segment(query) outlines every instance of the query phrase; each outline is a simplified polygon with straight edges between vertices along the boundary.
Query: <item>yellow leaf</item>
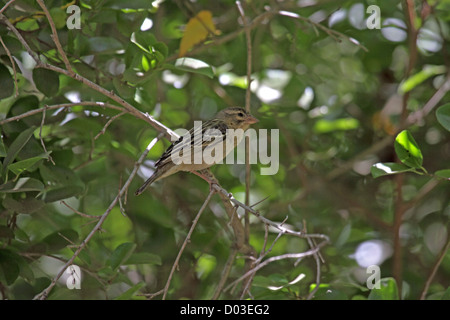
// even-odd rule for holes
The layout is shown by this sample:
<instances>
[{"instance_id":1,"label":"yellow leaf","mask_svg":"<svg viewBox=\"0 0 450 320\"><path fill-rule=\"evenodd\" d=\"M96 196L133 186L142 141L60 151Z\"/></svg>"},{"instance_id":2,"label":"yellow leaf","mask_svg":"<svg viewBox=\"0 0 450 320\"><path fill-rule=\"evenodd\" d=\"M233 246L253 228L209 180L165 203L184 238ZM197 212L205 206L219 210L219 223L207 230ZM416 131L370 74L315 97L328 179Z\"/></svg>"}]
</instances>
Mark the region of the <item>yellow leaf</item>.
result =
<instances>
[{"instance_id":1,"label":"yellow leaf","mask_svg":"<svg viewBox=\"0 0 450 320\"><path fill-rule=\"evenodd\" d=\"M191 18L187 24L183 37L180 44L179 53L179 57L183 56L194 46L199 43L203 41L207 38L208 34L212 33L216 34L216 29L214 24L212 20L212 12L205 10L198 13L195 17Z\"/></svg>"}]
</instances>

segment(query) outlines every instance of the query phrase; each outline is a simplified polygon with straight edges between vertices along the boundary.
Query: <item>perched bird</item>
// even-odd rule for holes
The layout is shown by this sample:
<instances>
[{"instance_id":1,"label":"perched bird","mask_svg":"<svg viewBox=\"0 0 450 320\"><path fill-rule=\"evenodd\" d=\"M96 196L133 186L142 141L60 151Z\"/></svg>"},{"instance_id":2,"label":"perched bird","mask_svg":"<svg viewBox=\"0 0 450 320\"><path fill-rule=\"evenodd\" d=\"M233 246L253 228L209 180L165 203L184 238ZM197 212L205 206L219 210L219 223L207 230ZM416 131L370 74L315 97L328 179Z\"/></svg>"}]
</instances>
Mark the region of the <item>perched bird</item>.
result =
<instances>
[{"instance_id":1,"label":"perched bird","mask_svg":"<svg viewBox=\"0 0 450 320\"><path fill-rule=\"evenodd\" d=\"M220 111L213 119L204 122L201 126L195 126L186 134L181 137L170 146L155 163L155 171L134 194L139 195L152 183L180 171L189 171L201 177L210 183L209 179L196 171L205 169L222 160L230 152L231 152L242 139L244 135L244 131L248 129L250 125L258 122L257 119L240 107L230 107Z\"/></svg>"}]
</instances>

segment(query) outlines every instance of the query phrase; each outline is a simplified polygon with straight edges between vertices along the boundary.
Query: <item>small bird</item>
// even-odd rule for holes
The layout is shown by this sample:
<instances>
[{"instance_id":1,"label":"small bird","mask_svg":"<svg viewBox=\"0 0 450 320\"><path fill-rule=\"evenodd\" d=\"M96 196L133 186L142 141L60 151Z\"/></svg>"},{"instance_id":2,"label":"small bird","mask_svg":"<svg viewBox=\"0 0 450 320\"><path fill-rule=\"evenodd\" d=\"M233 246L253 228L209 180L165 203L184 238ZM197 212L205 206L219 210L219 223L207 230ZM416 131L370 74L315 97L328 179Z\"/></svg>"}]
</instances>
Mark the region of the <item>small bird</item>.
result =
<instances>
[{"instance_id":1,"label":"small bird","mask_svg":"<svg viewBox=\"0 0 450 320\"><path fill-rule=\"evenodd\" d=\"M182 136L169 147L155 163L155 171L135 193L135 195L139 195L152 183L180 171L189 171L203 178L211 184L211 181L196 171L205 169L222 160L230 152L231 152L242 139L244 135L244 131L248 129L250 125L259 122L257 119L240 107L230 107L220 111L213 119L204 122L201 126L194 126L187 134ZM220 149L214 150L222 141L222 152L214 152ZM231 148L226 148L228 142Z\"/></svg>"}]
</instances>

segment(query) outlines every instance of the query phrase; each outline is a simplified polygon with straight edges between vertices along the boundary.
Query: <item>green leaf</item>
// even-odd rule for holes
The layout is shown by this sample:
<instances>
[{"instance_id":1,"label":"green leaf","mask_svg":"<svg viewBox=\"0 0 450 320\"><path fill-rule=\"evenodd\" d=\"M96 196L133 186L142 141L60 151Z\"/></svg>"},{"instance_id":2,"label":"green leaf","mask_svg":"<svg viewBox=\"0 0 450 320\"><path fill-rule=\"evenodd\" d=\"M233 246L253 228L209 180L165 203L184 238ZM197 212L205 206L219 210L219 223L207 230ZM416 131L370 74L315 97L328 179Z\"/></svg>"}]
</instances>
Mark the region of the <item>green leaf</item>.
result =
<instances>
[{"instance_id":1,"label":"green leaf","mask_svg":"<svg viewBox=\"0 0 450 320\"><path fill-rule=\"evenodd\" d=\"M138 32L134 32L131 37L131 42L133 43L139 48L146 53L151 54L152 52L151 47L157 43L157 39L156 38L153 34L145 32L139 31Z\"/></svg>"},{"instance_id":2,"label":"green leaf","mask_svg":"<svg viewBox=\"0 0 450 320\"><path fill-rule=\"evenodd\" d=\"M123 264L127 265L140 264L142 264L161 265L162 263L160 256L150 253L143 252L141 253L132 253L131 255Z\"/></svg>"},{"instance_id":3,"label":"green leaf","mask_svg":"<svg viewBox=\"0 0 450 320\"><path fill-rule=\"evenodd\" d=\"M0 157L6 157L7 153L2 139L0 136Z\"/></svg>"},{"instance_id":4,"label":"green leaf","mask_svg":"<svg viewBox=\"0 0 450 320\"><path fill-rule=\"evenodd\" d=\"M142 57L142 61L141 66L142 64L142 68L145 72L149 71L150 67L149 61L148 60L146 56L144 54Z\"/></svg>"},{"instance_id":5,"label":"green leaf","mask_svg":"<svg viewBox=\"0 0 450 320\"><path fill-rule=\"evenodd\" d=\"M83 186L83 183L78 176L74 171L67 168L53 165L48 166L43 163L39 168L40 174L44 182L49 185L59 184L63 186L72 185Z\"/></svg>"},{"instance_id":6,"label":"green leaf","mask_svg":"<svg viewBox=\"0 0 450 320\"><path fill-rule=\"evenodd\" d=\"M0 94L0 100L4 98L10 97L14 92L14 83L13 78L8 69L6 66L0 63L0 89L1 87Z\"/></svg>"},{"instance_id":7,"label":"green leaf","mask_svg":"<svg viewBox=\"0 0 450 320\"><path fill-rule=\"evenodd\" d=\"M419 147L413 137L408 130L404 130L397 135L394 145L396 153L399 158L401 162L410 167L415 168L422 168L423 158L422 153Z\"/></svg>"},{"instance_id":8,"label":"green leaf","mask_svg":"<svg viewBox=\"0 0 450 320\"><path fill-rule=\"evenodd\" d=\"M34 31L39 29L39 25L36 19L27 19L19 22L14 26L17 26L15 27L21 30L31 32L29 31Z\"/></svg>"},{"instance_id":9,"label":"green leaf","mask_svg":"<svg viewBox=\"0 0 450 320\"><path fill-rule=\"evenodd\" d=\"M166 44L162 42L158 42L154 44L153 45L153 49L162 54L163 58L165 59L167 57L168 53L168 48Z\"/></svg>"},{"instance_id":10,"label":"green leaf","mask_svg":"<svg viewBox=\"0 0 450 320\"><path fill-rule=\"evenodd\" d=\"M145 286L145 282L140 282L138 283L123 293L114 299L115 300L130 300L135 294L137 292L143 287Z\"/></svg>"},{"instance_id":11,"label":"green leaf","mask_svg":"<svg viewBox=\"0 0 450 320\"><path fill-rule=\"evenodd\" d=\"M376 287L372 289L368 297L369 300L397 300L399 299L398 294L398 290L396 282L394 278L384 278L380 280L380 287L378 290Z\"/></svg>"},{"instance_id":12,"label":"green leaf","mask_svg":"<svg viewBox=\"0 0 450 320\"><path fill-rule=\"evenodd\" d=\"M0 281L8 284L12 284L16 280L19 275L26 280L30 282L33 282L35 278L33 272L29 266L29 262L25 260L22 256L10 250L4 249L6 250L0 249Z\"/></svg>"},{"instance_id":13,"label":"green leaf","mask_svg":"<svg viewBox=\"0 0 450 320\"><path fill-rule=\"evenodd\" d=\"M447 287L447 288L442 297L441 296L441 300L450 300L450 287Z\"/></svg>"},{"instance_id":14,"label":"green leaf","mask_svg":"<svg viewBox=\"0 0 450 320\"><path fill-rule=\"evenodd\" d=\"M122 0L107 0L104 5L105 7L109 7L115 9L152 9L153 7L152 5L153 1L143 0L124 1Z\"/></svg>"},{"instance_id":15,"label":"green leaf","mask_svg":"<svg viewBox=\"0 0 450 320\"><path fill-rule=\"evenodd\" d=\"M401 173L406 172L410 172L414 170L404 164L396 163L375 163L371 168L371 173L373 178L379 178L377 177L388 175Z\"/></svg>"},{"instance_id":16,"label":"green leaf","mask_svg":"<svg viewBox=\"0 0 450 320\"><path fill-rule=\"evenodd\" d=\"M450 169L442 169L444 170L439 170L434 173L437 176L441 178L448 179L446 180L450 180Z\"/></svg>"},{"instance_id":17,"label":"green leaf","mask_svg":"<svg viewBox=\"0 0 450 320\"><path fill-rule=\"evenodd\" d=\"M110 267L114 270L116 270L119 266L123 264L128 260L135 249L137 244L133 243L122 243L115 249L111 256L110 261Z\"/></svg>"},{"instance_id":18,"label":"green leaf","mask_svg":"<svg viewBox=\"0 0 450 320\"><path fill-rule=\"evenodd\" d=\"M0 193L12 193L21 192L40 191L44 190L44 186L41 181L38 180L33 178L26 177L24 178L20 178L19 180L15 181L10 181L2 185L0 185Z\"/></svg>"},{"instance_id":19,"label":"green leaf","mask_svg":"<svg viewBox=\"0 0 450 320\"><path fill-rule=\"evenodd\" d=\"M122 44L117 40L115 38L109 37L91 37L93 38L89 38L88 42L91 49L94 53L113 53L118 50L123 48Z\"/></svg>"},{"instance_id":20,"label":"green leaf","mask_svg":"<svg viewBox=\"0 0 450 320\"><path fill-rule=\"evenodd\" d=\"M43 159L48 159L48 157L51 152L47 152L38 156L19 161L12 164L8 166L8 169L14 173L14 174L18 175L29 169L34 166L37 162L42 160Z\"/></svg>"},{"instance_id":21,"label":"green leaf","mask_svg":"<svg viewBox=\"0 0 450 320\"><path fill-rule=\"evenodd\" d=\"M22 149L26 144L32 136L35 129L34 127L31 127L21 133L13 142L9 148L6 156L3 162L3 170L5 170L11 162L15 159L17 155Z\"/></svg>"},{"instance_id":22,"label":"green leaf","mask_svg":"<svg viewBox=\"0 0 450 320\"><path fill-rule=\"evenodd\" d=\"M16 262L15 255L17 255L9 250L0 249L0 283L5 283L9 285L13 284L19 275L20 271L19 264Z\"/></svg>"},{"instance_id":23,"label":"green leaf","mask_svg":"<svg viewBox=\"0 0 450 320\"><path fill-rule=\"evenodd\" d=\"M49 203L65 199L72 197L77 196L83 192L84 188L80 186L76 185L68 185L70 186L66 186L52 189L46 192L45 193L42 198L47 203Z\"/></svg>"},{"instance_id":24,"label":"green leaf","mask_svg":"<svg viewBox=\"0 0 450 320\"><path fill-rule=\"evenodd\" d=\"M39 199L33 198L35 197L30 197L23 199L16 200L9 196L3 200L3 205L5 208L10 210L16 213L26 214L30 214L35 212L42 208L45 204L45 202Z\"/></svg>"},{"instance_id":25,"label":"green leaf","mask_svg":"<svg viewBox=\"0 0 450 320\"><path fill-rule=\"evenodd\" d=\"M343 118L341 119L331 120L321 119L316 122L314 126L314 131L320 133L325 133L337 131L343 131L357 129L359 126L359 122L357 119L351 118Z\"/></svg>"},{"instance_id":26,"label":"green leaf","mask_svg":"<svg viewBox=\"0 0 450 320\"><path fill-rule=\"evenodd\" d=\"M36 86L36 88L46 96L49 97L55 96L58 93L60 85L59 77L58 73L54 72L54 71L41 68L37 68L33 70L33 80Z\"/></svg>"},{"instance_id":27,"label":"green leaf","mask_svg":"<svg viewBox=\"0 0 450 320\"><path fill-rule=\"evenodd\" d=\"M58 251L64 248L69 245L71 245L78 241L79 236L75 230L71 229L64 229L52 233L44 238L40 243L46 244L46 252L53 252Z\"/></svg>"},{"instance_id":28,"label":"green leaf","mask_svg":"<svg viewBox=\"0 0 450 320\"><path fill-rule=\"evenodd\" d=\"M9 227L1 225L0 226L0 238L6 239L10 239L14 238L14 234L13 230Z\"/></svg>"},{"instance_id":29,"label":"green leaf","mask_svg":"<svg viewBox=\"0 0 450 320\"><path fill-rule=\"evenodd\" d=\"M435 75L441 74L446 72L446 66L438 65L425 65L422 70L415 74L411 76L402 83L399 88L400 93L403 94L410 91L423 82L429 78Z\"/></svg>"},{"instance_id":30,"label":"green leaf","mask_svg":"<svg viewBox=\"0 0 450 320\"><path fill-rule=\"evenodd\" d=\"M27 117L22 118L20 121L9 122L3 126L4 130L8 133L19 133L33 126L37 127L41 125L42 119L42 113L40 113ZM29 111L39 108L39 99L34 95L28 95L19 98L15 101L11 107L9 112L8 117L13 116L17 116ZM51 120L50 116L47 120Z\"/></svg>"},{"instance_id":31,"label":"green leaf","mask_svg":"<svg viewBox=\"0 0 450 320\"><path fill-rule=\"evenodd\" d=\"M443 105L438 108L436 112L436 116L438 121L446 130L450 131L450 103L446 103L448 104Z\"/></svg>"},{"instance_id":32,"label":"green leaf","mask_svg":"<svg viewBox=\"0 0 450 320\"><path fill-rule=\"evenodd\" d=\"M190 58L184 57L186 58L180 58L176 60L175 65L166 64L165 67L177 71L189 72L204 75L212 79L214 77L214 73L212 67L206 63L202 61L197 59Z\"/></svg>"},{"instance_id":33,"label":"green leaf","mask_svg":"<svg viewBox=\"0 0 450 320\"><path fill-rule=\"evenodd\" d=\"M62 9L58 7L54 7L49 10L49 11L52 18L57 29L60 29L66 26L66 22L67 16L65 10Z\"/></svg>"},{"instance_id":34,"label":"green leaf","mask_svg":"<svg viewBox=\"0 0 450 320\"><path fill-rule=\"evenodd\" d=\"M120 79L116 77L114 78L113 79L113 83L116 90L119 95L123 98L132 98L135 96L136 88L132 87L133 86L128 85Z\"/></svg>"},{"instance_id":35,"label":"green leaf","mask_svg":"<svg viewBox=\"0 0 450 320\"><path fill-rule=\"evenodd\" d=\"M2 38L5 45L9 50L12 55L14 55L23 51L23 49L22 45L18 39L12 36L4 35L2 35ZM5 55L6 55L6 51L4 50L3 46L0 45L0 54ZM8 30L5 24L4 28L8 33Z\"/></svg>"}]
</instances>

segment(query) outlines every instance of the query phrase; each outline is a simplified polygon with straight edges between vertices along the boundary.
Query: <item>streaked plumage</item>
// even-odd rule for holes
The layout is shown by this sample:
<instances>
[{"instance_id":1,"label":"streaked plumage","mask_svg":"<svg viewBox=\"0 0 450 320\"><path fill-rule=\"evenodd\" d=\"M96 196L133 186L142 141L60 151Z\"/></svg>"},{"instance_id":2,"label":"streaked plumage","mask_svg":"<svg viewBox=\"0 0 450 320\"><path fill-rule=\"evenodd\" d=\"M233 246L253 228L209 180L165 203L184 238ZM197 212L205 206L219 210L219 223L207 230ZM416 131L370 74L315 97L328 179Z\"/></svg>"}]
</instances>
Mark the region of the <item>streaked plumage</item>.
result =
<instances>
[{"instance_id":1,"label":"streaked plumage","mask_svg":"<svg viewBox=\"0 0 450 320\"><path fill-rule=\"evenodd\" d=\"M233 148L239 143L243 136L239 134L236 138L227 136L227 129L242 129L242 134L252 124L259 121L241 107L230 107L219 112L214 119L204 122L200 128L193 127L186 135L181 137L169 147L155 163L155 170L152 176L146 180L144 184L135 192L136 196L140 194L152 183L180 171L189 171L193 172L205 169L214 164L203 161L200 163L195 163L194 159L196 156L194 151L202 150L202 156L207 147L212 148L221 141L225 142L227 138L234 138L233 144ZM191 160L190 163L183 162L176 164L173 160L178 154L180 159ZM226 144L224 142L221 160L225 157L230 150L225 150ZM200 129L202 139L195 138L199 133ZM182 150L190 150L185 156ZM201 142L201 149L198 147Z\"/></svg>"}]
</instances>

